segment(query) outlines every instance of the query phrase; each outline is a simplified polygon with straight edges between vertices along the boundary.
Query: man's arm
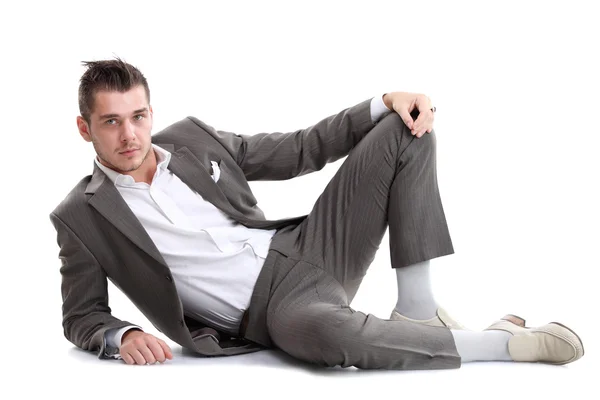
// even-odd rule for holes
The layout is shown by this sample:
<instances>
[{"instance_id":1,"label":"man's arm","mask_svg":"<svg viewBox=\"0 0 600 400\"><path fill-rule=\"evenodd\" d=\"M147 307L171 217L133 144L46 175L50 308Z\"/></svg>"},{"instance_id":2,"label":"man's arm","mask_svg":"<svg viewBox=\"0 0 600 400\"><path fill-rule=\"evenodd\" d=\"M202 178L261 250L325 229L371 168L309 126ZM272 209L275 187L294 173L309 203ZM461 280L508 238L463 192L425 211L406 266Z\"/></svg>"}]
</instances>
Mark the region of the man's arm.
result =
<instances>
[{"instance_id":1,"label":"man's arm","mask_svg":"<svg viewBox=\"0 0 600 400\"><path fill-rule=\"evenodd\" d=\"M171 350L163 340L145 332L138 326L114 317L108 305L107 276L93 255L72 230L53 212L50 218L57 232L57 239L60 249L61 271L62 281L61 287L63 302L63 326L65 338L83 350L96 351L99 359L121 359L128 364L152 364L173 358Z\"/></svg>"},{"instance_id":2,"label":"man's arm","mask_svg":"<svg viewBox=\"0 0 600 400\"><path fill-rule=\"evenodd\" d=\"M107 278L103 270L95 258L77 236L54 212L50 218L57 232L57 241L60 248L59 257L61 261L61 290L63 302L62 310L63 314L63 327L65 338L81 349L96 352L99 359L118 358L119 348L106 345L105 331L115 328L117 329L134 324L113 317L108 305Z\"/></svg>"},{"instance_id":3,"label":"man's arm","mask_svg":"<svg viewBox=\"0 0 600 400\"><path fill-rule=\"evenodd\" d=\"M376 97L362 102L327 118L308 128L286 133L261 133L253 135L245 135L217 130L194 117L188 117L191 121L210 134L226 148L243 170L247 180L284 180L320 170L327 164L346 156L368 133L379 121L383 116L390 112L397 112L414 135L420 138L423 134L432 132L433 112L430 98L422 94L406 92L389 92L380 97ZM413 120L412 113L418 110L418 118Z\"/></svg>"},{"instance_id":4,"label":"man's arm","mask_svg":"<svg viewBox=\"0 0 600 400\"><path fill-rule=\"evenodd\" d=\"M261 133L253 135L243 135L217 130L194 117L188 117L194 123L217 139L232 155L245 173L246 179L251 180L284 180L320 170L327 164L346 156L349 152L375 125L372 119L371 110L371 98L322 120L313 126L292 132Z\"/></svg>"}]
</instances>

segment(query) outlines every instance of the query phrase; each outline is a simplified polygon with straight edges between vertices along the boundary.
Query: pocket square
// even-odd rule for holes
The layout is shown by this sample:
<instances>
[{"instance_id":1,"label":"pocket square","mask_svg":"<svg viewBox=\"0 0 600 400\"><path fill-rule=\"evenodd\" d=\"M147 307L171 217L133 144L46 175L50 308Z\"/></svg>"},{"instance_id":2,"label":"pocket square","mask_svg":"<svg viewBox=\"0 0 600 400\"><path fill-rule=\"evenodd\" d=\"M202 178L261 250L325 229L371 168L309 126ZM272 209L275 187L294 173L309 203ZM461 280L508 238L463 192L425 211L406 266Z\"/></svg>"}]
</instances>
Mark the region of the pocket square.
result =
<instances>
[{"instance_id":1,"label":"pocket square","mask_svg":"<svg viewBox=\"0 0 600 400\"><path fill-rule=\"evenodd\" d=\"M220 176L220 170L219 166L216 161L211 161L212 166L213 170L212 179L216 182L219 180Z\"/></svg>"}]
</instances>

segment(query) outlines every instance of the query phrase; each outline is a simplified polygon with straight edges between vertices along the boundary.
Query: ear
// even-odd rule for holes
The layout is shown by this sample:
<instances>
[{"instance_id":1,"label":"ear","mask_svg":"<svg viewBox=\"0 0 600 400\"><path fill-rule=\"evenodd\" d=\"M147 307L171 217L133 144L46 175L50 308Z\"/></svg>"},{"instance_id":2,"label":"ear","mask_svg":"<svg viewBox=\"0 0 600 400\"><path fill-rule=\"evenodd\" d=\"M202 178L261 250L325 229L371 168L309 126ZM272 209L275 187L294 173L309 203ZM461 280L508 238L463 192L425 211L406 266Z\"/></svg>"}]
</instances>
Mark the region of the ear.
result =
<instances>
[{"instance_id":1,"label":"ear","mask_svg":"<svg viewBox=\"0 0 600 400\"><path fill-rule=\"evenodd\" d=\"M83 117L79 116L77 118L77 124L79 132L83 139L88 142L91 142L92 140L87 122L85 121Z\"/></svg>"}]
</instances>

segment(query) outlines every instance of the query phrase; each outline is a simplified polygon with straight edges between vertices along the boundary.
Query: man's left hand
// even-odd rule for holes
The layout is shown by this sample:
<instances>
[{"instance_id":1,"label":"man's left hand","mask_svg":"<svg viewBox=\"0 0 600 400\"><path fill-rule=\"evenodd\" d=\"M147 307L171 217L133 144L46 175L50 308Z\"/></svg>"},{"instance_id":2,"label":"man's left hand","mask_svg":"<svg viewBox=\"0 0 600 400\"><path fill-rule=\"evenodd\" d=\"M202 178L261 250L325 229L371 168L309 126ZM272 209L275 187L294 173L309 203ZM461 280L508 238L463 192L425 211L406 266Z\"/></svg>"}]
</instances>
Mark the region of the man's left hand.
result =
<instances>
[{"instance_id":1,"label":"man's left hand","mask_svg":"<svg viewBox=\"0 0 600 400\"><path fill-rule=\"evenodd\" d=\"M391 92L385 94L383 97L384 104L390 109L398 113L413 135L415 135L419 138L426 133L431 133L433 126L434 114L430 98L422 94L405 92ZM419 115L414 122L410 114L414 109L418 109Z\"/></svg>"}]
</instances>

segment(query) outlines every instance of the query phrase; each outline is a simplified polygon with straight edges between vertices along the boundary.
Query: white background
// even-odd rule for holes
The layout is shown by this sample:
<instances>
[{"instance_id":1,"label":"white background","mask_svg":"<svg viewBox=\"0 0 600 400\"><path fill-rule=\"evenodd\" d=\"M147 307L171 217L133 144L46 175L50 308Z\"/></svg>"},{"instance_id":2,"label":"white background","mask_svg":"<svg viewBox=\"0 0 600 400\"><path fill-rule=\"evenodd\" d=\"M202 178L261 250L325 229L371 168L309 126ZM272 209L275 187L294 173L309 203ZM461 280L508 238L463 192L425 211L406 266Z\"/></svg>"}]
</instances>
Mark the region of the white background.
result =
<instances>
[{"instance_id":1,"label":"white background","mask_svg":"<svg viewBox=\"0 0 600 400\"><path fill-rule=\"evenodd\" d=\"M94 1L90 2L3 2L0 10L2 147L2 335L4 366L2 390L10 399L32 394L59 395L63 398L199 398L204 397L243 398L253 393L262 398L370 397L379 388L378 398L563 398L597 398L597 386L592 382L598 348L599 197L598 192L599 101L598 16L593 2L427 2L423 1L171 2ZM473 329L483 329L506 313L521 315L531 327L555 320L572 327L583 339L587 355L566 367L507 363L470 363L457 370L410 372L311 369L273 351L224 359L199 359L183 353L172 341L176 359L164 365L132 367L117 361L103 361L77 349L62 337L58 246L48 215L79 180L93 171L93 147L81 139L76 128L78 79L83 72L81 61L119 56L140 68L149 80L155 117L154 132L191 114L220 129L246 134L296 130L371 97L395 90L426 93L437 107L435 127L438 140L438 179L456 254L432 260L435 297L459 320ZM313 174L285 182L251 182L261 206L269 218L306 214L342 161ZM352 307L386 318L395 304L396 278L389 264L388 235ZM110 285L110 304L116 317L134 321L165 340L122 294Z\"/></svg>"}]
</instances>

